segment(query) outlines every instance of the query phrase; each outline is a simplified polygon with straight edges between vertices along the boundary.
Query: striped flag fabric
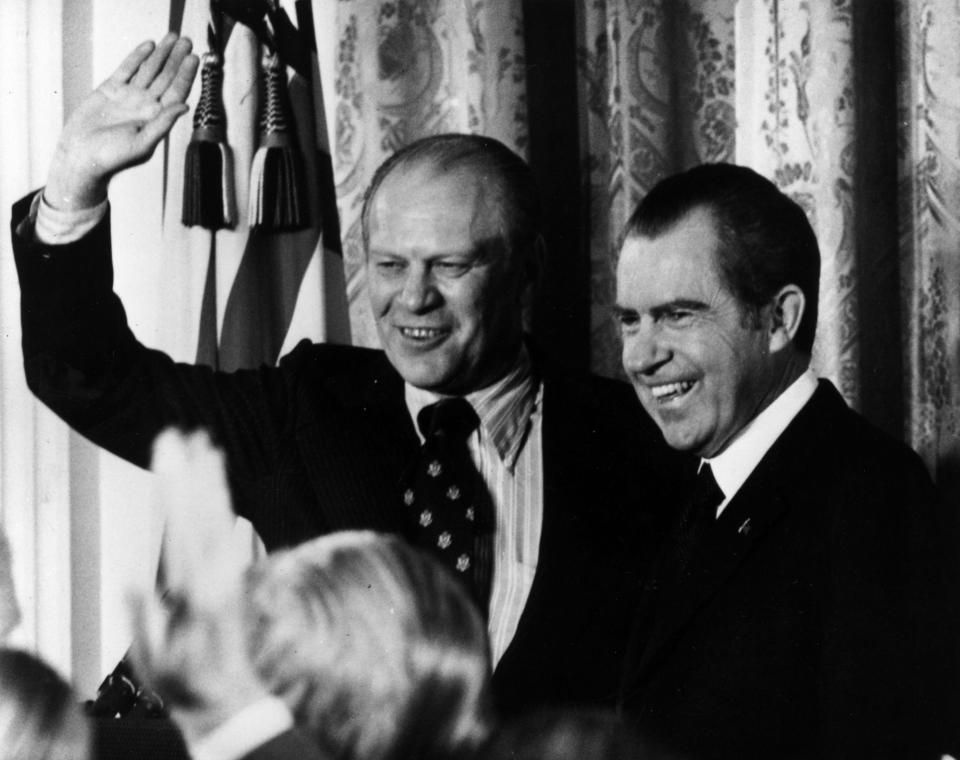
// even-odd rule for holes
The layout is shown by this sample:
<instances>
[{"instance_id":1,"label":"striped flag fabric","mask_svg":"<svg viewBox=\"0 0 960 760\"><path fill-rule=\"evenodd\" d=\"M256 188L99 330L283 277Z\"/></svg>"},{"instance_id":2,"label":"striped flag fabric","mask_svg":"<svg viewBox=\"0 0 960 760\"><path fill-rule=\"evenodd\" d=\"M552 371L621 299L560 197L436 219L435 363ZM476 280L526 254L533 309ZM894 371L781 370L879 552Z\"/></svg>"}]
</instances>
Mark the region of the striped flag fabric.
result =
<instances>
[{"instance_id":1,"label":"striped flag fabric","mask_svg":"<svg viewBox=\"0 0 960 760\"><path fill-rule=\"evenodd\" d=\"M198 227L185 227L181 221L185 153L192 129L189 117L180 120L167 142L165 157L164 234L166 249L179 259L172 264L180 270L174 281L186 284L176 299L185 307L172 317L170 329L179 333L182 358L228 371L274 363L300 339L348 343L350 336L330 148L325 122L312 8L309 0L280 3L309 53L306 72L287 67L288 88L305 177L308 227L294 231L274 231L250 226L248 216L251 162L256 151L261 44L247 26L227 20L223 28L223 98L227 120L227 138L232 151L238 221L235 227L214 232ZM208 0L175 0L171 3L170 26L191 37L197 54L204 53L212 10ZM200 88L196 85L188 103L195 109ZM192 329L194 353L190 355L188 334Z\"/></svg>"}]
</instances>

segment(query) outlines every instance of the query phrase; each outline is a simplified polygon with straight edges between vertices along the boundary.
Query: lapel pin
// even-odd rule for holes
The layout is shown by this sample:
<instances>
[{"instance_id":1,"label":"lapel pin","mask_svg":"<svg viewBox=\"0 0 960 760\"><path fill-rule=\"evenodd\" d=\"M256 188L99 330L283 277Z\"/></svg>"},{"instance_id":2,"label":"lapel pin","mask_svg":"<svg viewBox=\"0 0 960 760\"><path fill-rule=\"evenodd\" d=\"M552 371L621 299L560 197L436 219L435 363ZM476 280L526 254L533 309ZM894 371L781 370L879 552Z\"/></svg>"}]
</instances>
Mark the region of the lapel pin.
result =
<instances>
[{"instance_id":1,"label":"lapel pin","mask_svg":"<svg viewBox=\"0 0 960 760\"><path fill-rule=\"evenodd\" d=\"M751 528L750 524L751 520L749 516L740 526L737 531L739 535L741 535L745 537L749 535Z\"/></svg>"}]
</instances>

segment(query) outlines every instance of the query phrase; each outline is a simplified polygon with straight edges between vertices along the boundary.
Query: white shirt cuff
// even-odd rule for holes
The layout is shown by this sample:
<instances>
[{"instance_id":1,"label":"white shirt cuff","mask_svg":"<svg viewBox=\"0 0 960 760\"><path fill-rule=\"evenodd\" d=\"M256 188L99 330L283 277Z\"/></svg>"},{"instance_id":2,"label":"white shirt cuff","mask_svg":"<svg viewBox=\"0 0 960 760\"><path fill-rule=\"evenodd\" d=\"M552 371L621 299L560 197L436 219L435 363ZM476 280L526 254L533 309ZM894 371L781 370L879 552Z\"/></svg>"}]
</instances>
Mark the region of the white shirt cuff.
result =
<instances>
[{"instance_id":1,"label":"white shirt cuff","mask_svg":"<svg viewBox=\"0 0 960 760\"><path fill-rule=\"evenodd\" d=\"M277 697L267 696L253 703L236 713L201 740L189 746L189 751L193 760L238 760L263 744L293 727L293 718L285 703Z\"/></svg>"},{"instance_id":2,"label":"white shirt cuff","mask_svg":"<svg viewBox=\"0 0 960 760\"><path fill-rule=\"evenodd\" d=\"M30 220L33 221L36 238L39 242L50 245L61 245L77 241L90 232L105 216L108 204L107 199L92 208L76 210L58 210L49 205L43 198L43 194L40 190L34 197L30 211Z\"/></svg>"}]
</instances>

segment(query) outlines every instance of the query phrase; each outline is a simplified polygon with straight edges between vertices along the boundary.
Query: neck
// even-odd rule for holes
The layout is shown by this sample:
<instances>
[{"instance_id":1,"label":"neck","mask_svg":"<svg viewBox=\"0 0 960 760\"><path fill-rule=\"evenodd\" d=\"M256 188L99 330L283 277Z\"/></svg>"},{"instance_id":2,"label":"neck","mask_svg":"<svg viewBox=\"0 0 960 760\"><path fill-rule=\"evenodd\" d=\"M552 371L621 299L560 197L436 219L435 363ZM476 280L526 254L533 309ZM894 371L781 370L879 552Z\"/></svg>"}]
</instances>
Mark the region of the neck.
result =
<instances>
[{"instance_id":1,"label":"neck","mask_svg":"<svg viewBox=\"0 0 960 760\"><path fill-rule=\"evenodd\" d=\"M810 357L795 352L791 352L775 377L771 393L767 395L765 404L756 412L759 413L777 398L799 378L809 367Z\"/></svg>"},{"instance_id":2,"label":"neck","mask_svg":"<svg viewBox=\"0 0 960 760\"><path fill-rule=\"evenodd\" d=\"M698 452L699 456L709 459L723 452L731 443L737 439L744 428L765 410L778 398L805 372L809 365L809 357L792 351L789 356L772 371L764 392L759 395L753 408L741 427L715 450Z\"/></svg>"}]
</instances>

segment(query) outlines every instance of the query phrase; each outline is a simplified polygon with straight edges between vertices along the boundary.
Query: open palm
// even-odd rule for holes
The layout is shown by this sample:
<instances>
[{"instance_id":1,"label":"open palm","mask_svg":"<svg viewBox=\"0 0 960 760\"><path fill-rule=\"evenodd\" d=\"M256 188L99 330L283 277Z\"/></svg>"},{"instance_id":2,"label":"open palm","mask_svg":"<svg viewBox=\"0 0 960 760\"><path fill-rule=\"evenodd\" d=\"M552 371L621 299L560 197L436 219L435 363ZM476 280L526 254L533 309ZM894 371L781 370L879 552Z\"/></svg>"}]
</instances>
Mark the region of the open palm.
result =
<instances>
[{"instance_id":1,"label":"open palm","mask_svg":"<svg viewBox=\"0 0 960 760\"><path fill-rule=\"evenodd\" d=\"M197 57L191 54L191 40L170 33L157 44L145 41L131 52L116 71L84 100L69 117L61 135L45 192L48 202L55 206L78 208L93 205L103 199L109 179L123 169L143 162L151 156L157 145L169 132L175 122L187 109L185 101L194 80L198 66Z\"/></svg>"}]
</instances>

